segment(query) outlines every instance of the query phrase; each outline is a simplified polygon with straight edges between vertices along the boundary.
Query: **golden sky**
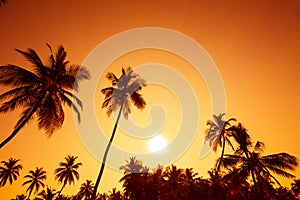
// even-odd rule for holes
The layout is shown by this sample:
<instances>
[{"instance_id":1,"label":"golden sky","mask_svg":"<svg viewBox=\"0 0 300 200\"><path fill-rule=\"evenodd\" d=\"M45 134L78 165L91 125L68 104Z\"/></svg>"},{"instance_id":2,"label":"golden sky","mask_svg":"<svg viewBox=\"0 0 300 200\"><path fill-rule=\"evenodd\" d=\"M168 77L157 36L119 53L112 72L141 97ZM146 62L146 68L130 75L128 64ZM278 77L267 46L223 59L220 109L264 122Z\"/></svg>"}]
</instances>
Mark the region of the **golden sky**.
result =
<instances>
[{"instance_id":1,"label":"golden sky","mask_svg":"<svg viewBox=\"0 0 300 200\"><path fill-rule=\"evenodd\" d=\"M299 131L300 89L299 68L300 46L300 4L298 0L282 1L249 1L235 0L210 2L206 1L145 1L68 1L8 0L7 4L0 8L0 65L9 63L29 67L27 63L13 49L34 48L44 59L49 53L45 43L50 43L54 49L59 44L64 45L68 52L68 59L73 63L81 64L95 47L107 38L126 30L147 27L159 27L171 29L182 33L194 39L207 51L220 71L226 92L226 108L228 117L235 117L246 126L254 141L259 140L264 142L267 148L265 153L287 152L300 158L299 141ZM37 129L37 124L33 121L28 125L7 145L0 152L0 160L6 160L10 157L19 158L24 167L19 180L0 189L0 199L9 199L26 191L26 187L21 187L24 175L36 166L43 167L47 172L47 184L56 189L61 188L54 180L54 170L67 154L78 156L83 165L80 170L80 180L73 186L66 186L64 193L72 194L78 191L80 184L87 179L96 180L100 164L82 143L70 109L66 109L66 120L62 129L55 133L50 139ZM160 63L171 67L176 70L188 80L195 92L199 107L200 117L196 136L191 146L175 163L180 167L192 167L202 176L207 176L206 172L213 167L218 154L211 153L203 159L199 159L199 151L203 141L206 121L210 116L211 108L209 94L202 77L196 74L190 63L180 57L168 52L148 49L129 53L121 56L109 65L101 67L120 75L120 67L130 66L134 67L147 63ZM143 112L132 109L132 120L141 125L150 124L149 113L152 106L158 104L165 108L166 118L165 128L160 132L169 140L175 137L179 122L180 110L176 96L165 88L150 84L142 91L148 105ZM101 78L97 87L95 106L98 120L104 124L104 131L108 137L113 127L113 118L105 118L105 111L100 106L103 99L99 92L101 88L109 86L109 82ZM120 131L116 133L115 145L132 152L147 152L145 141L136 141ZM99 192L109 191L112 187L121 187L118 181L123 173L106 167ZM18 111L0 115L1 128L0 133L1 141L9 135L18 117ZM295 174L300 178L300 169ZM8 88L0 88L1 93ZM87 90L82 86L79 90ZM87 134L94 130L86 130Z\"/></svg>"}]
</instances>

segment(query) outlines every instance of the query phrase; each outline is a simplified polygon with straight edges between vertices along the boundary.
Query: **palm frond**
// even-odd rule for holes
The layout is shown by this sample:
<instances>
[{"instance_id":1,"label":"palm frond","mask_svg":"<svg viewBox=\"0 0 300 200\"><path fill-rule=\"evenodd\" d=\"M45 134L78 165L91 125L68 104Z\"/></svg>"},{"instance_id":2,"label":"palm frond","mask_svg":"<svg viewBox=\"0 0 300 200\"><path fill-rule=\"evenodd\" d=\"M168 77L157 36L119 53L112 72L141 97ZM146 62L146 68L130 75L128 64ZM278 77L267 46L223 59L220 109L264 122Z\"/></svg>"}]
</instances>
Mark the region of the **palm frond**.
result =
<instances>
[{"instance_id":1,"label":"palm frond","mask_svg":"<svg viewBox=\"0 0 300 200\"><path fill-rule=\"evenodd\" d=\"M115 86L119 80L114 73L110 72L108 72L106 76L106 77L110 82L111 80L112 85Z\"/></svg>"},{"instance_id":2,"label":"palm frond","mask_svg":"<svg viewBox=\"0 0 300 200\"><path fill-rule=\"evenodd\" d=\"M261 153L264 151L265 145L263 142L257 141L254 147L254 152Z\"/></svg>"},{"instance_id":3,"label":"palm frond","mask_svg":"<svg viewBox=\"0 0 300 200\"><path fill-rule=\"evenodd\" d=\"M79 124L81 121L81 115L79 110L75 104L74 104L72 100L67 97L67 96L62 93L61 92L60 97L63 103L66 103L70 108L71 106L73 110L77 115L77 119ZM78 105L81 106L81 104Z\"/></svg>"},{"instance_id":4,"label":"palm frond","mask_svg":"<svg viewBox=\"0 0 300 200\"><path fill-rule=\"evenodd\" d=\"M28 105L33 101L29 98L32 97L27 95L29 94L20 94L20 95L13 98L3 103L0 107L0 113L3 113L14 110L19 107Z\"/></svg>"},{"instance_id":5,"label":"palm frond","mask_svg":"<svg viewBox=\"0 0 300 200\"><path fill-rule=\"evenodd\" d=\"M270 165L284 170L286 169L291 170L295 170L295 169L298 165L298 161L296 157L293 156L286 153L277 153L279 154L275 154L264 156L261 158L262 162L269 166L271 166Z\"/></svg>"},{"instance_id":6,"label":"palm frond","mask_svg":"<svg viewBox=\"0 0 300 200\"><path fill-rule=\"evenodd\" d=\"M40 83L39 77L33 73L27 70L17 66L8 64L9 65L1 66L0 67L0 84L6 85L9 86L16 86L14 87L29 85L36 84Z\"/></svg>"},{"instance_id":7,"label":"palm frond","mask_svg":"<svg viewBox=\"0 0 300 200\"><path fill-rule=\"evenodd\" d=\"M136 92L133 92L130 97L131 97L131 99L134 104L137 108L142 110L143 109L145 108L146 104L145 100L143 99L142 95Z\"/></svg>"},{"instance_id":8,"label":"palm frond","mask_svg":"<svg viewBox=\"0 0 300 200\"><path fill-rule=\"evenodd\" d=\"M66 90L62 89L61 91L65 94L72 98L74 101L75 99L76 104L82 109L80 110L83 110L83 106L81 101L77 96L70 92Z\"/></svg>"},{"instance_id":9,"label":"palm frond","mask_svg":"<svg viewBox=\"0 0 300 200\"><path fill-rule=\"evenodd\" d=\"M25 85L27 86L23 86L15 88L1 94L0 97L0 101L1 101L5 100L9 98L13 98L17 96L22 96L20 95L28 94L33 87L34 89L34 85Z\"/></svg>"},{"instance_id":10,"label":"palm frond","mask_svg":"<svg viewBox=\"0 0 300 200\"><path fill-rule=\"evenodd\" d=\"M59 99L57 96L48 94L44 99L40 108L39 108L37 112L38 118L38 123L39 129L44 129L46 134L50 137L56 130L61 128L64 120L64 113L62 109L60 102L59 104Z\"/></svg>"},{"instance_id":11,"label":"palm frond","mask_svg":"<svg viewBox=\"0 0 300 200\"><path fill-rule=\"evenodd\" d=\"M40 58L36 52L36 51L28 47L27 52L17 49L15 49L18 53L22 54L29 62L33 63L34 71L40 76L44 76L50 73L49 68L48 68L45 66L44 65Z\"/></svg>"}]
</instances>

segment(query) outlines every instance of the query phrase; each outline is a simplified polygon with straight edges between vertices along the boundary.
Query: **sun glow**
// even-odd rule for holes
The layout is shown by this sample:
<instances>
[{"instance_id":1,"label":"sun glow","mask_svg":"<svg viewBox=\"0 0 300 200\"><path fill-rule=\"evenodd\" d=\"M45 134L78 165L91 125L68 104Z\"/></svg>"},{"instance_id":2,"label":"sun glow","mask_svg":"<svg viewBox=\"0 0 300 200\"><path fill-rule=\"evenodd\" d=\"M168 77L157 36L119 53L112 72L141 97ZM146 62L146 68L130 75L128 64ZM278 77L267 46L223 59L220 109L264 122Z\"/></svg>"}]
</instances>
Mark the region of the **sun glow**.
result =
<instances>
[{"instance_id":1,"label":"sun glow","mask_svg":"<svg viewBox=\"0 0 300 200\"><path fill-rule=\"evenodd\" d=\"M161 150L165 148L168 144L167 145L167 140L163 137L158 135L153 137L148 141L148 150L151 152L156 152Z\"/></svg>"}]
</instances>

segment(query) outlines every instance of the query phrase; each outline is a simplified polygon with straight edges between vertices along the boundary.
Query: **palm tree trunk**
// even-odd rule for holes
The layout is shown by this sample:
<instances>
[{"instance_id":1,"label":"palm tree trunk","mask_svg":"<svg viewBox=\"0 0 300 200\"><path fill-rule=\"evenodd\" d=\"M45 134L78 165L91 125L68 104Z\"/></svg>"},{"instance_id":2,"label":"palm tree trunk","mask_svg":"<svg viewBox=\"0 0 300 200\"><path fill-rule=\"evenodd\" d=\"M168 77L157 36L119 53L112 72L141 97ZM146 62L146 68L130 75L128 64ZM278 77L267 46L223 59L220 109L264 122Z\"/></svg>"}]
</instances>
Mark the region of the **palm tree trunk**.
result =
<instances>
[{"instance_id":1,"label":"palm tree trunk","mask_svg":"<svg viewBox=\"0 0 300 200\"><path fill-rule=\"evenodd\" d=\"M222 151L220 159L217 167L217 171L219 172L220 171L220 167L224 156L225 146L225 137L226 136L222 135L223 141L222 147Z\"/></svg>"},{"instance_id":2,"label":"palm tree trunk","mask_svg":"<svg viewBox=\"0 0 300 200\"><path fill-rule=\"evenodd\" d=\"M99 174L96 181L92 196L92 199L95 199L97 192L98 187L100 183L101 178L103 174L106 161L108 153L109 150L114 138L118 123L122 112L123 104L122 102L122 104L119 111L117 119L115 123L114 127L109 143L107 145L104 156L103 157L103 158Z\"/></svg>"},{"instance_id":3,"label":"palm tree trunk","mask_svg":"<svg viewBox=\"0 0 300 200\"><path fill-rule=\"evenodd\" d=\"M40 105L42 100L43 100L43 98L45 94L45 92L43 92L38 98L36 102L34 102L34 106L35 105L27 116L14 130L2 143L1 141L0 148L0 149L16 136L16 134L20 131L33 115L36 111Z\"/></svg>"},{"instance_id":4,"label":"palm tree trunk","mask_svg":"<svg viewBox=\"0 0 300 200\"><path fill-rule=\"evenodd\" d=\"M32 188L30 191L27 199L30 200L31 192L32 194Z\"/></svg>"},{"instance_id":5,"label":"palm tree trunk","mask_svg":"<svg viewBox=\"0 0 300 200\"><path fill-rule=\"evenodd\" d=\"M61 193L63 190L67 182L65 180L64 183L61 189L58 193L58 197L60 197Z\"/></svg>"}]
</instances>

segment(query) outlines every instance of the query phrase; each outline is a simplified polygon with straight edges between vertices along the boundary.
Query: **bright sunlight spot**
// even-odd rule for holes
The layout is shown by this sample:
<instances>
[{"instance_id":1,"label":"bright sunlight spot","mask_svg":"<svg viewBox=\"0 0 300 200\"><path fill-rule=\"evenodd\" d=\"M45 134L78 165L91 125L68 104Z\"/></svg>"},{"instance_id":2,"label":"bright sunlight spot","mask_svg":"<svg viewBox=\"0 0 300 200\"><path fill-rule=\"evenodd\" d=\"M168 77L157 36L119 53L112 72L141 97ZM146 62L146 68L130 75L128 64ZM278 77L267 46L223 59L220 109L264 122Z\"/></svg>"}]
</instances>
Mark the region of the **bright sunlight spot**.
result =
<instances>
[{"instance_id":1,"label":"bright sunlight spot","mask_svg":"<svg viewBox=\"0 0 300 200\"><path fill-rule=\"evenodd\" d=\"M150 152L156 152L161 150L167 146L167 142L165 138L161 136L157 135L159 136L156 136L152 138L148 141L148 148Z\"/></svg>"}]
</instances>

